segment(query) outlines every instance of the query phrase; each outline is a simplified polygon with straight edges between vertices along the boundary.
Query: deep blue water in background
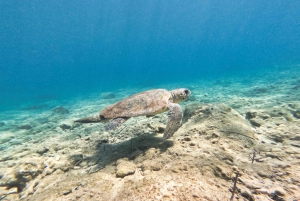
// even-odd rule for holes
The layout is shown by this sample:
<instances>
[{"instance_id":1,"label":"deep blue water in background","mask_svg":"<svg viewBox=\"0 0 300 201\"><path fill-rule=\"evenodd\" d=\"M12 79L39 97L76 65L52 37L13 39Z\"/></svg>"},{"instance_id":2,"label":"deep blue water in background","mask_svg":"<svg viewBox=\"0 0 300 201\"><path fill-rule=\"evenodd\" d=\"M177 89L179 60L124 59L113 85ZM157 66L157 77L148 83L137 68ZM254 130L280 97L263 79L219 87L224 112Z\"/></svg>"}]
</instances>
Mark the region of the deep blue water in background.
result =
<instances>
[{"instance_id":1,"label":"deep blue water in background","mask_svg":"<svg viewBox=\"0 0 300 201\"><path fill-rule=\"evenodd\" d=\"M130 1L124 0L102 1L90 0L86 1L72 0L49 1L27 0L0 1L0 110L12 109L26 102L30 102L71 97L95 91L109 91L124 87L137 86L153 86L157 84L195 80L204 78L210 75L234 74L240 72L259 71L268 67L271 71L274 66L294 65L300 62L300 0L247 1L243 0L205 1L186 0L146 1L142 0Z\"/></svg>"}]
</instances>

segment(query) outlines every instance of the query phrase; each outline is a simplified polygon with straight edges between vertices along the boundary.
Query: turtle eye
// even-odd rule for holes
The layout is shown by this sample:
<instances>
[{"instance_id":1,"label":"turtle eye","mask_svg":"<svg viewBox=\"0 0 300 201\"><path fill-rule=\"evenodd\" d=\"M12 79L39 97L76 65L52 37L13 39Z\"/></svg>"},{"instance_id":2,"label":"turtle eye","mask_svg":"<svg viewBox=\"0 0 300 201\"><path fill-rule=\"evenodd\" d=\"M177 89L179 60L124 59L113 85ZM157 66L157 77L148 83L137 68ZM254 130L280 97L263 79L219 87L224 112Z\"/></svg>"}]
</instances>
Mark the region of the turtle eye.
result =
<instances>
[{"instance_id":1,"label":"turtle eye","mask_svg":"<svg viewBox=\"0 0 300 201\"><path fill-rule=\"evenodd\" d=\"M189 92L190 91L186 89L185 91L184 89L184 93L187 95Z\"/></svg>"}]
</instances>

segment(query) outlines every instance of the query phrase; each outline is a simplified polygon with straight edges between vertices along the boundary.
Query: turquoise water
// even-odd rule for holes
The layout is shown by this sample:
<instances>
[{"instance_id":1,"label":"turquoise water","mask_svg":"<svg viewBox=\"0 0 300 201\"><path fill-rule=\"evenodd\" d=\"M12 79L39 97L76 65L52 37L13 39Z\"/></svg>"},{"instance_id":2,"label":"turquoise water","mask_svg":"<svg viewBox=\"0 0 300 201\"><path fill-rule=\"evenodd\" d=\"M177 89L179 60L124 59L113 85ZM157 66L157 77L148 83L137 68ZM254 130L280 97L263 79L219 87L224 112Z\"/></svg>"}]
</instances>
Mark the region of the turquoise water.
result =
<instances>
[{"instance_id":1,"label":"turquoise water","mask_svg":"<svg viewBox=\"0 0 300 201\"><path fill-rule=\"evenodd\" d=\"M0 200L173 200L229 200L235 175L241 174L238 179L236 196L245 200L300 200L300 171L299 167L300 145L300 1L292 0L287 1L279 0L266 1L250 0L173 1L116 0L112 1L80 0L41 1L33 0L6 1L2 0L0 7ZM183 112L182 123L178 126L180 111L179 105L176 112L170 111L148 118L143 116L131 118L116 129L107 131L105 123L81 124L75 120L97 114L108 106L134 94L156 88L168 89L187 88L193 93L186 101L180 103ZM175 121L167 122L173 116L176 120L176 133L163 143L163 135L175 127ZM124 104L113 112L124 109L133 115ZM155 104L163 103L154 98ZM130 98L132 105L138 104ZM143 96L138 102L144 102Z\"/></svg>"},{"instance_id":2,"label":"turquoise water","mask_svg":"<svg viewBox=\"0 0 300 201\"><path fill-rule=\"evenodd\" d=\"M179 83L186 83L203 79L239 74L245 75L266 70L274 71L275 67L285 68L286 66L295 65L299 62L300 48L300 11L300 1L281 1L277 0L272 2L264 1L154 1L147 2L143 1L53 1L49 2L29 1L1 1L0 6L1 13L0 40L0 110L18 109L24 104L36 104L46 101L70 99L96 92L112 91L128 87L147 87L152 88L166 84Z\"/></svg>"}]
</instances>

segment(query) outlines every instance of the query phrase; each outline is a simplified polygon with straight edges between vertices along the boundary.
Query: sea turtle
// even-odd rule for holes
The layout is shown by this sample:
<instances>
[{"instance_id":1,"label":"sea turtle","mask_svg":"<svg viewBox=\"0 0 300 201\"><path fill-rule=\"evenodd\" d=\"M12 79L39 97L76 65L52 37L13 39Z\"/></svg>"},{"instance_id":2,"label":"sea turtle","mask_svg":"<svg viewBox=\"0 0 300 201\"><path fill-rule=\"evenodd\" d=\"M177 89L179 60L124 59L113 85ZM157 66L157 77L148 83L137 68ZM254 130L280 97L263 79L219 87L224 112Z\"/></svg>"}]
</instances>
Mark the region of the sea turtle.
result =
<instances>
[{"instance_id":1,"label":"sea turtle","mask_svg":"<svg viewBox=\"0 0 300 201\"><path fill-rule=\"evenodd\" d=\"M101 122L105 122L110 120L105 126L105 130L112 130L118 127L127 120L132 117L141 116L145 116L150 117L164 112L168 110L168 120L166 128L164 134L163 139L165 140L172 136L175 132L179 129L182 117L182 109L178 103L183 101L187 99L191 94L191 90L184 88L181 88L169 91L164 89L155 89L135 94L129 97L107 107L102 110L99 115L93 116L88 117L76 120L75 122L86 123Z\"/></svg>"}]
</instances>

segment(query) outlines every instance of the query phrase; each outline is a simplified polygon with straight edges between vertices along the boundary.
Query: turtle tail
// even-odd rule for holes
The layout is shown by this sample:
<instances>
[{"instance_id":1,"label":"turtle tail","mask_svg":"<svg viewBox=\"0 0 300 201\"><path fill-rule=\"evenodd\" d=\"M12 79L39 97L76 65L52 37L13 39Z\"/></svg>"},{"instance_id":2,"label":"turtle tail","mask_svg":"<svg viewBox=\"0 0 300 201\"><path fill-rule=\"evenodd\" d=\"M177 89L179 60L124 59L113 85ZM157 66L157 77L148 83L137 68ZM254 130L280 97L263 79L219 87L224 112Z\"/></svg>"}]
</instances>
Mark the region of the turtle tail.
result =
<instances>
[{"instance_id":1,"label":"turtle tail","mask_svg":"<svg viewBox=\"0 0 300 201\"><path fill-rule=\"evenodd\" d=\"M91 123L102 122L104 121L104 117L100 115L95 115L97 116L92 116L79 119L74 121L74 122L85 123Z\"/></svg>"}]
</instances>

